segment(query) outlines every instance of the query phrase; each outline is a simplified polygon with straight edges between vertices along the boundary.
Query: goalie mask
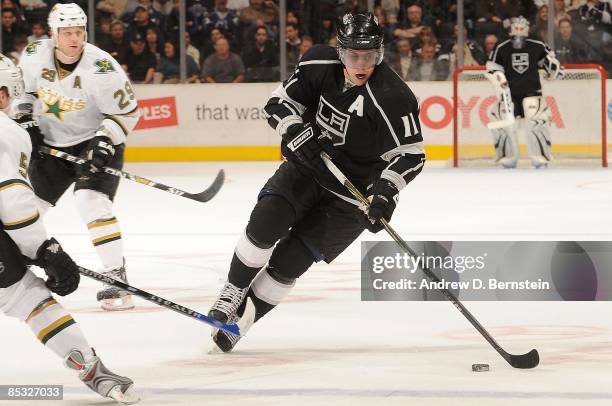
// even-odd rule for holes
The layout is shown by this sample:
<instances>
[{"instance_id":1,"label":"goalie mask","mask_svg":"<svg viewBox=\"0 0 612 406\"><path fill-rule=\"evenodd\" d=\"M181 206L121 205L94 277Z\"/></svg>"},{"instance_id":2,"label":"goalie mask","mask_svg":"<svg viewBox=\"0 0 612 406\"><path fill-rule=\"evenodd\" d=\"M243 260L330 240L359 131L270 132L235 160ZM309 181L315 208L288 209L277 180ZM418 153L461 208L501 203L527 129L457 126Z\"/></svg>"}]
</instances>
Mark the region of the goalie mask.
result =
<instances>
[{"instance_id":1,"label":"goalie mask","mask_svg":"<svg viewBox=\"0 0 612 406\"><path fill-rule=\"evenodd\" d=\"M509 35L511 38L512 46L516 49L520 49L524 47L525 41L529 34L529 24L528 20L521 16L511 19L511 22Z\"/></svg>"},{"instance_id":2,"label":"goalie mask","mask_svg":"<svg viewBox=\"0 0 612 406\"><path fill-rule=\"evenodd\" d=\"M347 13L343 15L338 24L337 31L337 47L340 60L345 66L353 68L362 67L372 67L379 64L382 61L384 52L383 43L383 32L376 17L372 13L369 12L365 13Z\"/></svg>"}]
</instances>

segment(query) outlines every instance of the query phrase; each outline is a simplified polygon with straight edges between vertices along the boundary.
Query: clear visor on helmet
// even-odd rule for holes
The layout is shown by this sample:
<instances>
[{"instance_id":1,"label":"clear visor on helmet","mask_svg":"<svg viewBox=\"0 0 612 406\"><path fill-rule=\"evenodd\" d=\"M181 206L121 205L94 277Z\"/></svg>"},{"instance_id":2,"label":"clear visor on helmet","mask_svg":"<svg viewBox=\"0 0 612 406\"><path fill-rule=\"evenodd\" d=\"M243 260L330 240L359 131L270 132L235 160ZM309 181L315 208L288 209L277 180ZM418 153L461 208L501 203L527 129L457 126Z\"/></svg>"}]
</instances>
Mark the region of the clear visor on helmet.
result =
<instances>
[{"instance_id":1,"label":"clear visor on helmet","mask_svg":"<svg viewBox=\"0 0 612 406\"><path fill-rule=\"evenodd\" d=\"M347 67L352 68L371 68L378 64L382 56L382 48L372 49L350 49L339 47L339 54L341 62Z\"/></svg>"}]
</instances>

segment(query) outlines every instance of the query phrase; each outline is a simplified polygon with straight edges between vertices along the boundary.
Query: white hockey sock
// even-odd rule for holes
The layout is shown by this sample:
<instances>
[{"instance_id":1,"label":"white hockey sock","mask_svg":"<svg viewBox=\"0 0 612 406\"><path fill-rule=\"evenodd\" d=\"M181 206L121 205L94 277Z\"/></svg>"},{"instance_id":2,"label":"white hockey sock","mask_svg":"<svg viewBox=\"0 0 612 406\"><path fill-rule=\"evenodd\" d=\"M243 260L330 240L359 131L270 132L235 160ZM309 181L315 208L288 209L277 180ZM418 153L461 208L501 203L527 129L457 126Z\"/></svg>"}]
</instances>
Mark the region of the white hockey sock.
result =
<instances>
[{"instance_id":1,"label":"white hockey sock","mask_svg":"<svg viewBox=\"0 0 612 406\"><path fill-rule=\"evenodd\" d=\"M115 269L123 266L123 253L124 251L122 238L117 218L113 217L106 219L99 219L89 223L87 227L91 237L92 242L105 269Z\"/></svg>"},{"instance_id":2,"label":"white hockey sock","mask_svg":"<svg viewBox=\"0 0 612 406\"><path fill-rule=\"evenodd\" d=\"M30 314L26 320L26 322L42 344L46 346L63 359L71 350L75 349L80 350L86 360L94 356L94 354L80 329L70 314L65 310L61 304L51 297L48 297L38 304Z\"/></svg>"},{"instance_id":3,"label":"white hockey sock","mask_svg":"<svg viewBox=\"0 0 612 406\"><path fill-rule=\"evenodd\" d=\"M121 233L118 222L113 213L111 200L104 194L93 190L85 189L75 191L76 204L82 219L87 225L93 244L102 263L103 267L107 270L119 268L123 266L123 256L124 251Z\"/></svg>"}]
</instances>

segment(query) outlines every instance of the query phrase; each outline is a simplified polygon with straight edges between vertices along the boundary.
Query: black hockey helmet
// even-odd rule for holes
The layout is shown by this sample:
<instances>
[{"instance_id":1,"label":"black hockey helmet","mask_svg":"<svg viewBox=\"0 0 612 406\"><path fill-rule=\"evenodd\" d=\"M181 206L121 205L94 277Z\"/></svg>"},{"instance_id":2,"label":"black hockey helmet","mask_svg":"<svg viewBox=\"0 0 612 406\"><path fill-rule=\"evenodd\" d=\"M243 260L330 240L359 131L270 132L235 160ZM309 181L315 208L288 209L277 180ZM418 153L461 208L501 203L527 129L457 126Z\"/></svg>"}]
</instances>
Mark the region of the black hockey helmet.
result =
<instances>
[{"instance_id":1,"label":"black hockey helmet","mask_svg":"<svg viewBox=\"0 0 612 406\"><path fill-rule=\"evenodd\" d=\"M383 32L376 17L371 12L361 13L354 13L350 12L343 15L339 20L337 27L337 42L339 47L353 49L369 49L380 48L383 44Z\"/></svg>"}]
</instances>

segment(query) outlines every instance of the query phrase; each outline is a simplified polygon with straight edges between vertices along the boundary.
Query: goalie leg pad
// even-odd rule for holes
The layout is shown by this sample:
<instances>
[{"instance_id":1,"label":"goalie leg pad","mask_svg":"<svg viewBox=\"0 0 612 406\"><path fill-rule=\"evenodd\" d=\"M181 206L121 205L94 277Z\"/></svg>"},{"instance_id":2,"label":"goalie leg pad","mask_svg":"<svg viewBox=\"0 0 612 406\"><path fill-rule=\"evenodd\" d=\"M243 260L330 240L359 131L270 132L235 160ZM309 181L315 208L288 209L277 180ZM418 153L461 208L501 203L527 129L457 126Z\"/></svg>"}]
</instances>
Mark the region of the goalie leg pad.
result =
<instances>
[{"instance_id":1,"label":"goalie leg pad","mask_svg":"<svg viewBox=\"0 0 612 406\"><path fill-rule=\"evenodd\" d=\"M536 167L546 166L552 159L550 129L549 125L550 119L550 112L542 96L532 96L523 99L523 107L525 114L525 133L528 152L533 165Z\"/></svg>"},{"instance_id":2,"label":"goalie leg pad","mask_svg":"<svg viewBox=\"0 0 612 406\"><path fill-rule=\"evenodd\" d=\"M505 168L514 168L517 166L519 155L519 148L518 139L516 131L516 124L509 127L491 130L493 136L496 153L496 162Z\"/></svg>"}]
</instances>

